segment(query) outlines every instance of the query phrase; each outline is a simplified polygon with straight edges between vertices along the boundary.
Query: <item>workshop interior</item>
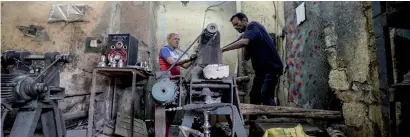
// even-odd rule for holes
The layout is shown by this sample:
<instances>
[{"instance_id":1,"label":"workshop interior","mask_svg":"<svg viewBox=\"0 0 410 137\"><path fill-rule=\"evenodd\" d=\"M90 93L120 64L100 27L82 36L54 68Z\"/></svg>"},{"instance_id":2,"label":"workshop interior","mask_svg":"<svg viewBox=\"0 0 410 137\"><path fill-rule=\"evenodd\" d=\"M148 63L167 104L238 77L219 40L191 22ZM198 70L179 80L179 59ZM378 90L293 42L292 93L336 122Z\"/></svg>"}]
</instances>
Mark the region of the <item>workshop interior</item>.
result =
<instances>
[{"instance_id":1,"label":"workshop interior","mask_svg":"<svg viewBox=\"0 0 410 137\"><path fill-rule=\"evenodd\" d=\"M1 1L1 137L407 137L410 124L410 103L408 98L410 87L410 66L408 61L410 49L410 22L406 18L410 12L410 2L398 1Z\"/></svg>"}]
</instances>

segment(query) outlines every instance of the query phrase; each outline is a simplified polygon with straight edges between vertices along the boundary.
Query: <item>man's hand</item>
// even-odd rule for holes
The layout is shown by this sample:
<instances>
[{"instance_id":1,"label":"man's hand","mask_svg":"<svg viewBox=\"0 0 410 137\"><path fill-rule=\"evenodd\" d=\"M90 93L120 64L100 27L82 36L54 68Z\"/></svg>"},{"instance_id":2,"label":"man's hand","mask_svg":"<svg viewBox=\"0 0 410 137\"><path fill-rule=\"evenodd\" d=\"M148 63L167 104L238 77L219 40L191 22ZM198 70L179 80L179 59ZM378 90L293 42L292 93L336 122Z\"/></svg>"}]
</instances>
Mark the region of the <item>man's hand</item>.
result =
<instances>
[{"instance_id":1,"label":"man's hand","mask_svg":"<svg viewBox=\"0 0 410 137\"><path fill-rule=\"evenodd\" d=\"M248 45L249 43L249 39L245 38L243 38L235 42L231 45L220 50L222 50L222 53L228 51L240 48L242 48Z\"/></svg>"},{"instance_id":2,"label":"man's hand","mask_svg":"<svg viewBox=\"0 0 410 137\"><path fill-rule=\"evenodd\" d=\"M229 51L225 49L227 48L223 48L222 50L221 48L222 53L227 52L225 51Z\"/></svg>"},{"instance_id":3,"label":"man's hand","mask_svg":"<svg viewBox=\"0 0 410 137\"><path fill-rule=\"evenodd\" d=\"M195 61L193 60L197 59L197 54L192 54L189 59L191 61Z\"/></svg>"}]
</instances>

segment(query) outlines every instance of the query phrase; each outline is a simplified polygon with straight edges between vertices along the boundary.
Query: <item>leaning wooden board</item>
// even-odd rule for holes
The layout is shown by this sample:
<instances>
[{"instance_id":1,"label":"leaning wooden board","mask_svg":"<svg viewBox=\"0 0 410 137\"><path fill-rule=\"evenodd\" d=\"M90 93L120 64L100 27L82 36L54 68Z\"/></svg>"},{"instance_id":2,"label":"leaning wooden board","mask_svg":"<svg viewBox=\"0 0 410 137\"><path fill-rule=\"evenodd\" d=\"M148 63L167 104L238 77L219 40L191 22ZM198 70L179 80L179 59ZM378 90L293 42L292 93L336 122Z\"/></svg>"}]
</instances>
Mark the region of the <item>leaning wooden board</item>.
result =
<instances>
[{"instance_id":1,"label":"leaning wooden board","mask_svg":"<svg viewBox=\"0 0 410 137\"><path fill-rule=\"evenodd\" d=\"M342 113L339 111L322 110L318 109L308 109L292 107L276 106L257 105L251 104L240 104L240 108L242 115L268 115L282 117L290 117L307 118L328 119L342 119L343 117Z\"/></svg>"}]
</instances>

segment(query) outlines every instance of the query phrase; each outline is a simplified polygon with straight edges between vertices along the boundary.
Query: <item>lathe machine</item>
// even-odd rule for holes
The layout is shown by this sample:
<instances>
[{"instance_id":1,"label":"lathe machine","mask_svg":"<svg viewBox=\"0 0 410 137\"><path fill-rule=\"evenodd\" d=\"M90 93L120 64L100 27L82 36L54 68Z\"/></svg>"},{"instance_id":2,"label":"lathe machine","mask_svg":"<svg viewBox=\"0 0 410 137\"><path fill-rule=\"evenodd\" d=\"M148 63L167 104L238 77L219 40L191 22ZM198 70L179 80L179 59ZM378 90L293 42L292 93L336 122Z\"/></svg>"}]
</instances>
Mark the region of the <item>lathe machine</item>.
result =
<instances>
[{"instance_id":1,"label":"lathe machine","mask_svg":"<svg viewBox=\"0 0 410 137\"><path fill-rule=\"evenodd\" d=\"M217 24L211 23L206 27L196 39L183 53L176 62L178 62L187 51L199 40L199 42L196 53L198 57L188 70L185 76L180 76L177 78L171 78L169 70L176 65L174 63L168 71L156 73L157 83L153 86L152 93L153 99L160 105L156 108L155 117L155 137L165 137L165 111L185 111L182 124L179 128L179 137L189 137L190 135L202 137L220 136L222 135L213 135L210 130L211 126L209 120L209 115L226 115L228 122L232 128L229 134L231 136L243 137L247 136L245 131L243 119L239 109L239 98L236 89L236 82L244 79L239 79L229 72L229 66L222 63L222 53L220 49L220 35ZM197 124L202 125L200 128L193 127Z\"/></svg>"},{"instance_id":2,"label":"lathe machine","mask_svg":"<svg viewBox=\"0 0 410 137\"><path fill-rule=\"evenodd\" d=\"M64 88L60 87L60 80L59 69L60 63L67 63L72 61L69 55L62 55L57 52L53 52L45 53L45 55L33 55L29 52L21 51L5 51L1 57L1 98L2 116L1 118L2 122L1 133L3 137L5 133L3 128L8 127L8 128L12 125L4 125L6 115L13 110L18 110L10 132L9 137L32 137L39 122L41 122L44 137L62 137L66 134L64 122L61 111L58 107L58 100L64 99ZM40 67L34 67L33 61L44 61L45 68L42 72Z\"/></svg>"}]
</instances>

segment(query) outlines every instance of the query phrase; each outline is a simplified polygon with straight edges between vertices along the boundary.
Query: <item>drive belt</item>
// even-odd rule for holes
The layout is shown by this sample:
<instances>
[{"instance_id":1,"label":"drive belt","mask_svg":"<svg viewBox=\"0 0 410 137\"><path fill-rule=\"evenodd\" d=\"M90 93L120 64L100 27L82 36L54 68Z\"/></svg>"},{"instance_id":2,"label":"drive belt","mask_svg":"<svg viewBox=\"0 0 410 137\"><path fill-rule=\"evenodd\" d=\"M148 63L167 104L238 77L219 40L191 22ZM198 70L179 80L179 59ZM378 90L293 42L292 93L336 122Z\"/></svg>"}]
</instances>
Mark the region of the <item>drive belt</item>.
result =
<instances>
[{"instance_id":1,"label":"drive belt","mask_svg":"<svg viewBox=\"0 0 410 137\"><path fill-rule=\"evenodd\" d=\"M165 137L167 125L166 122L166 106L162 105L156 105L155 108L155 116L154 127L155 137Z\"/></svg>"}]
</instances>

